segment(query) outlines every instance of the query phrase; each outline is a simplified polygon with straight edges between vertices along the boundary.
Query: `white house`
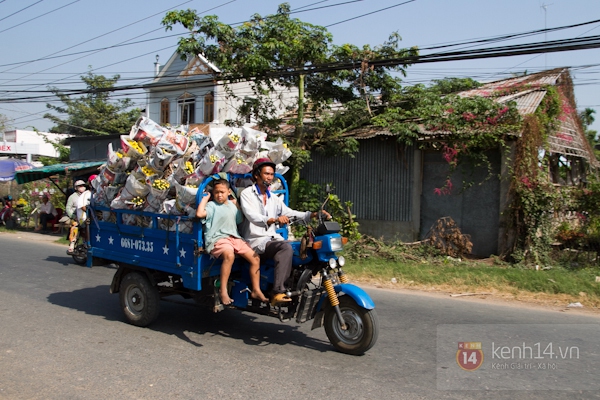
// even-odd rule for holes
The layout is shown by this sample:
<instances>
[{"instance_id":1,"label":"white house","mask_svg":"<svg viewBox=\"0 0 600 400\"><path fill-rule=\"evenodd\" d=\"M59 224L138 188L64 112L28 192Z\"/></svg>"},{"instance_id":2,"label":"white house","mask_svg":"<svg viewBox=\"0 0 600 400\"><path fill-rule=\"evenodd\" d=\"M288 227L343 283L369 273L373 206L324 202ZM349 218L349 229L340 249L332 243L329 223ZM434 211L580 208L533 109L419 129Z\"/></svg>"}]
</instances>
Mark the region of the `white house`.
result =
<instances>
[{"instance_id":1,"label":"white house","mask_svg":"<svg viewBox=\"0 0 600 400\"><path fill-rule=\"evenodd\" d=\"M40 156L55 157L59 157L59 153L51 143L58 143L70 135L22 130L5 131L0 144L0 157L26 156L27 161L31 163L35 157Z\"/></svg>"},{"instance_id":2,"label":"white house","mask_svg":"<svg viewBox=\"0 0 600 400\"><path fill-rule=\"evenodd\" d=\"M210 124L214 125L241 117L245 118L247 123L254 125L256 121L252 115L238 116L235 111L242 101L252 101L252 91L249 82L235 83L228 85L238 98L234 99L228 96L219 78L220 72L219 68L200 55L182 61L179 53L174 53L164 66L160 67L157 59L156 68L156 76L152 83L143 86L147 93L146 113L149 118L163 125L168 124L175 126L182 124L187 124L198 127L206 133ZM297 93L283 88L277 93L273 93L272 97L282 114L286 111L288 106L294 106L297 98Z\"/></svg>"}]
</instances>

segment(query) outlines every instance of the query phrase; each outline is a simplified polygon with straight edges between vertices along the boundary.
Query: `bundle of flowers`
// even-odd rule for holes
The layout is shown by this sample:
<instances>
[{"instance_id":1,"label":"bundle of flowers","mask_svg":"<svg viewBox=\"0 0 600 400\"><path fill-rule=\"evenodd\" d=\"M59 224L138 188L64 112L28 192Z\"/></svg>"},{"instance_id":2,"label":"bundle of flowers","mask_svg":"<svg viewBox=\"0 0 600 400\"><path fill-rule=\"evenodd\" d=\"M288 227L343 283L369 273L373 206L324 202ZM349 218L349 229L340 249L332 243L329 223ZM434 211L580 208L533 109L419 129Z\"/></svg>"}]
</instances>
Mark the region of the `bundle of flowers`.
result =
<instances>
[{"instance_id":1,"label":"bundle of flowers","mask_svg":"<svg viewBox=\"0 0 600 400\"><path fill-rule=\"evenodd\" d=\"M284 173L288 169L282 165L292 154L280 138L277 142L266 142L266 133L248 128L212 127L208 136L194 128L188 131L186 126L171 128L163 127L146 117L141 117L133 126L129 135L121 135L121 149L115 150L109 144L107 162L93 185L95 189L94 198L96 203L114 209L133 210L182 216L193 216L195 212L195 200L198 189L205 177L222 172L228 172L240 174L251 172L255 159L269 157L277 166L277 172ZM124 213L122 218L125 224L148 226L150 219ZM173 219L162 219L159 223L160 229L175 230ZM238 192L251 182L246 179L235 183L241 186L233 189ZM191 232L191 223L182 224L177 228L182 232ZM114 221L114 213L105 212L98 215L112 215Z\"/></svg>"}]
</instances>

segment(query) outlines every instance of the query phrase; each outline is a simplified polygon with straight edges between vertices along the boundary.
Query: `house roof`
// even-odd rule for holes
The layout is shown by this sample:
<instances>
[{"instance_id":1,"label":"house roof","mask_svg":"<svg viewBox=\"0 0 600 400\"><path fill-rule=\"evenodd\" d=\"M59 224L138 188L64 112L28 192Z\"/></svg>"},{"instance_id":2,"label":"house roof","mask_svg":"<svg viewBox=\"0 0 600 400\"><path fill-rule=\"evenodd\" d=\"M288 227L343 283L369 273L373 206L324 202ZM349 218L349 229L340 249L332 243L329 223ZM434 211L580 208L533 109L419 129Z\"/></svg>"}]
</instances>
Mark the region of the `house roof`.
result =
<instances>
[{"instance_id":1,"label":"house roof","mask_svg":"<svg viewBox=\"0 0 600 400\"><path fill-rule=\"evenodd\" d=\"M533 114L546 96L548 85L560 87L562 107L563 112L559 118L560 124L558 129L549 138L549 149L551 153L575 156L586 159L593 166L600 167L600 163L596 158L592 149L584 134L583 128L578 119L570 74L567 68L559 68L538 73L485 83L481 87L458 93L464 97L471 97L480 96L490 98L501 104L514 101L518 112L523 116ZM380 135L393 136L389 131L373 126L365 126L351 131L351 136L356 139L369 139ZM449 134L452 132L429 132L423 128L421 132L423 140Z\"/></svg>"},{"instance_id":2,"label":"house roof","mask_svg":"<svg viewBox=\"0 0 600 400\"><path fill-rule=\"evenodd\" d=\"M558 129L548 137L550 153L576 156L586 159L596 167L600 166L589 143L586 138L583 129L578 119L570 74L567 68L559 68L534 74L511 78L487 83L478 88L459 93L460 96L467 97L480 96L492 98L497 102L502 104L511 101L515 101L518 112L523 116L533 114L541 103L547 93L548 85L559 87L562 112L558 119L560 123Z\"/></svg>"},{"instance_id":3,"label":"house roof","mask_svg":"<svg viewBox=\"0 0 600 400\"><path fill-rule=\"evenodd\" d=\"M151 83L144 85L144 88L151 89L166 86L172 86L180 84L186 84L210 81L212 82L215 74L219 74L221 70L203 56L199 54L188 60L182 60L179 53L175 52L161 69L158 74Z\"/></svg>"},{"instance_id":4,"label":"house roof","mask_svg":"<svg viewBox=\"0 0 600 400\"><path fill-rule=\"evenodd\" d=\"M518 112L522 115L532 114L538 107L547 92L545 88L549 85L555 86L563 74L568 74L568 69L554 69L534 74L522 76L486 83L476 89L460 92L458 96L465 97L474 97L479 96L489 98L494 98L496 102L503 104L515 100Z\"/></svg>"}]
</instances>

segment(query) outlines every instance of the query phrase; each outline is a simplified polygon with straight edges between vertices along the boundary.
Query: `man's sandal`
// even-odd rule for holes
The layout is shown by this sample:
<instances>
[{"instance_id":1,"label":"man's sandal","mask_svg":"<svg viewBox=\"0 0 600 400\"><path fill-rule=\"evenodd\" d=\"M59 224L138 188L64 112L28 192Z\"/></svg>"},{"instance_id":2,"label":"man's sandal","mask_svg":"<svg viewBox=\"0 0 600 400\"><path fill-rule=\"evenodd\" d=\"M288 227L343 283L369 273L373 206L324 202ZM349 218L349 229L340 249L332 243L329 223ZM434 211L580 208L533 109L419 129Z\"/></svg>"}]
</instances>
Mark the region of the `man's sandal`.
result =
<instances>
[{"instance_id":1,"label":"man's sandal","mask_svg":"<svg viewBox=\"0 0 600 400\"><path fill-rule=\"evenodd\" d=\"M284 303L291 302L291 298L290 298L284 293L280 293L276 294L272 297L270 302L272 306L276 306L279 304Z\"/></svg>"}]
</instances>

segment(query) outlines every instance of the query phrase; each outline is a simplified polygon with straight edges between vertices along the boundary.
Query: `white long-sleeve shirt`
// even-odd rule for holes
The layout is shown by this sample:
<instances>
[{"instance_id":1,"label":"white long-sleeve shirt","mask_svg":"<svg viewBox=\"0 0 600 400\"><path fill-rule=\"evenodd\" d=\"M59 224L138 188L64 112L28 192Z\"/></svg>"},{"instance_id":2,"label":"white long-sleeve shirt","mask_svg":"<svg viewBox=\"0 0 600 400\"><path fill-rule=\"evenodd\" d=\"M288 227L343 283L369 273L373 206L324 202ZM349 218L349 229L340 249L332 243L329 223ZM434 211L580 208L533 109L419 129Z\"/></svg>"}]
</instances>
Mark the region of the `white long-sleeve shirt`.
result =
<instances>
[{"instance_id":1,"label":"white long-sleeve shirt","mask_svg":"<svg viewBox=\"0 0 600 400\"><path fill-rule=\"evenodd\" d=\"M86 220L87 216L86 212L81 208L89 206L90 202L91 195L91 191L90 190L86 190L78 197L77 202L76 216L79 223L83 223Z\"/></svg>"},{"instance_id":2,"label":"white long-sleeve shirt","mask_svg":"<svg viewBox=\"0 0 600 400\"><path fill-rule=\"evenodd\" d=\"M55 208L51 202L49 201L48 200L45 204L42 202L39 207L39 212L42 213L51 214L55 216L57 215L57 212Z\"/></svg>"},{"instance_id":3,"label":"white long-sleeve shirt","mask_svg":"<svg viewBox=\"0 0 600 400\"><path fill-rule=\"evenodd\" d=\"M266 243L272 240L284 240L284 238L276 232L276 224L268 225L267 221L271 218L277 218L281 215L303 219L309 224L312 214L310 211L302 212L294 210L286 206L281 198L268 192L266 204L263 204L263 196L255 184L243 190L240 197L241 201L240 205L245 217L241 227L241 234L255 251L260 254L264 252Z\"/></svg>"}]
</instances>

